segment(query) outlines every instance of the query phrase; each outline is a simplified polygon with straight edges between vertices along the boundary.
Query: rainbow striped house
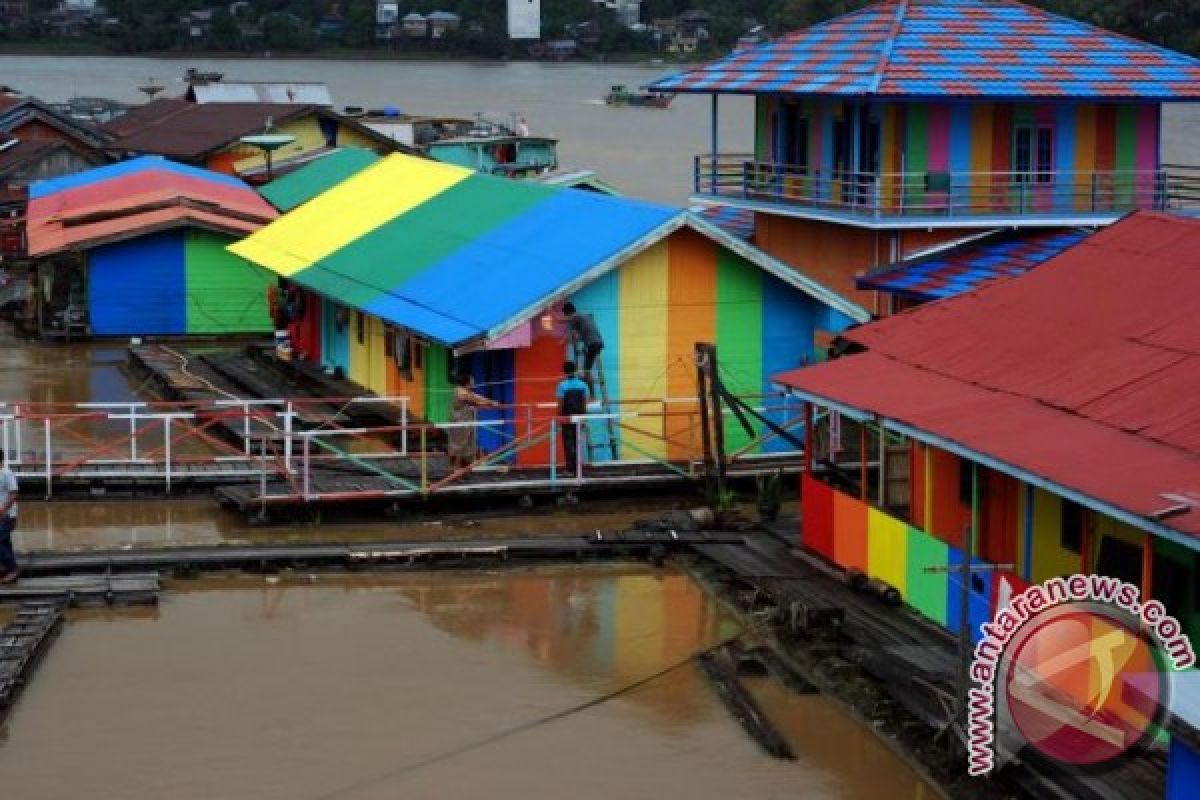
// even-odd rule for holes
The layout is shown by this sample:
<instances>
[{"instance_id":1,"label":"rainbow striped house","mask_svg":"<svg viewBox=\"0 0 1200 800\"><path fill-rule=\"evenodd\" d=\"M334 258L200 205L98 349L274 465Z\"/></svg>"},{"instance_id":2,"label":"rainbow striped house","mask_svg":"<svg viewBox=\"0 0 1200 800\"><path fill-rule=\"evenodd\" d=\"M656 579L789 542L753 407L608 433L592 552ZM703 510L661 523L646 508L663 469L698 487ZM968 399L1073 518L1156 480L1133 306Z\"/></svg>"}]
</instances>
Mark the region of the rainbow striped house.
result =
<instances>
[{"instance_id":1,"label":"rainbow striped house","mask_svg":"<svg viewBox=\"0 0 1200 800\"><path fill-rule=\"evenodd\" d=\"M414 414L436 422L446 421L453 374L470 370L482 391L511 408L492 413L495 425L479 440L486 450L506 444L554 414L554 392L567 351L562 332L548 312L567 299L595 320L607 343L602 358L611 408L640 416L618 436L618 458L685 458L700 448L698 428L673 411L696 408L694 343L706 340L717 343L727 385L734 393L758 397L769 391L771 374L815 360L830 336L868 317L864 310L706 221L679 209L596 193L487 176L462 167L394 154L350 174L318 163L306 168L332 175L331 187L304 202L267 227L230 247L230 251L287 279L308 293L304 316L297 324L296 348L309 358L381 394L409 396ZM547 450L543 447L521 451L521 463L546 463ZM737 424L729 428L731 448L750 440ZM289 177L296 187L325 185L298 172ZM778 423L796 417L777 409Z\"/></svg>"},{"instance_id":2,"label":"rainbow striped house","mask_svg":"<svg viewBox=\"0 0 1200 800\"><path fill-rule=\"evenodd\" d=\"M653 91L708 94L713 105L710 151L695 158L694 201L753 212L755 246L880 314L890 310L873 287L855 287L856 272L901 262L912 255L994 229L1040 230L1107 225L1132 210L1164 210L1199 201L1186 190L1188 171L1164 166L1161 150L1163 104L1200 100L1200 61L1010 0L888 0L650 84ZM723 94L754 97L753 155L726 155L721 150L718 101Z\"/></svg>"}]
</instances>

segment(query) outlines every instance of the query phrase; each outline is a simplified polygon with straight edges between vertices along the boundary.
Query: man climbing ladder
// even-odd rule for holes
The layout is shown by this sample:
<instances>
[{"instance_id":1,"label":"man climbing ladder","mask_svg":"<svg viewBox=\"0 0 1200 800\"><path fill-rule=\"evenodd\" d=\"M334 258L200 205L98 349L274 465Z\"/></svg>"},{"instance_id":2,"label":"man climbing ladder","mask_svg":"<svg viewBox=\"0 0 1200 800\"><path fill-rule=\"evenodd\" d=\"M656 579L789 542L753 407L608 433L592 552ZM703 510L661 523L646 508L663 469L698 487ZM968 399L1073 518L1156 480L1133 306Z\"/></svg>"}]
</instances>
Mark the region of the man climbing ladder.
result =
<instances>
[{"instance_id":1,"label":"man climbing ladder","mask_svg":"<svg viewBox=\"0 0 1200 800\"><path fill-rule=\"evenodd\" d=\"M590 315L578 313L573 303L568 301L563 306L563 313L567 323L570 340L573 345L583 345L583 379L587 384L592 397L595 398L593 368L604 347L604 341L594 321Z\"/></svg>"}]
</instances>

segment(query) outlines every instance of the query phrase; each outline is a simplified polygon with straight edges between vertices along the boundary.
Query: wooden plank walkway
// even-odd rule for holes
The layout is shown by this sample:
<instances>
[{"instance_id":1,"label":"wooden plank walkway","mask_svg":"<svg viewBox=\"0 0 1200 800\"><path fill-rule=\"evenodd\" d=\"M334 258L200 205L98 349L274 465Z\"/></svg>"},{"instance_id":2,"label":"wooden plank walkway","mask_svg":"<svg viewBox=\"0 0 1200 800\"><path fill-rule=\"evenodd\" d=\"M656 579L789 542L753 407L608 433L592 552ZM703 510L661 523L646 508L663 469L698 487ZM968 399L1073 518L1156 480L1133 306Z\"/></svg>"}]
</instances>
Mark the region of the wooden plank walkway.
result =
<instances>
[{"instance_id":1,"label":"wooden plank walkway","mask_svg":"<svg viewBox=\"0 0 1200 800\"><path fill-rule=\"evenodd\" d=\"M63 622L63 608L58 602L37 601L25 603L17 612L12 622L0 630L0 722L4 721L18 694L28 682L41 659L60 630Z\"/></svg>"},{"instance_id":2,"label":"wooden plank walkway","mask_svg":"<svg viewBox=\"0 0 1200 800\"><path fill-rule=\"evenodd\" d=\"M161 586L158 572L115 574L107 573L84 575L67 575L40 577L25 577L16 583L0 586L0 604L25 603L40 601L62 606L99 605L151 605L156 603Z\"/></svg>"}]
</instances>

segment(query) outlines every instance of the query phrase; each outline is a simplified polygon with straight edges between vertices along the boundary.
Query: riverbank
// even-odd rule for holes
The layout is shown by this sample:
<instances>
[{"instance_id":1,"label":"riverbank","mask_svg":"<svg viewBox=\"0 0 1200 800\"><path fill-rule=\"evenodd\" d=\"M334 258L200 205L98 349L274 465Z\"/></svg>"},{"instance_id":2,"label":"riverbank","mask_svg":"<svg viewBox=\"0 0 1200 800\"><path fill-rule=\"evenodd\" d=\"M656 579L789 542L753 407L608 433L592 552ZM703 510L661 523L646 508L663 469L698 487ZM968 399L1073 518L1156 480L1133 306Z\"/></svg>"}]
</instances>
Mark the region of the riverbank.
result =
<instances>
[{"instance_id":1,"label":"riverbank","mask_svg":"<svg viewBox=\"0 0 1200 800\"><path fill-rule=\"evenodd\" d=\"M478 64L496 64L519 63L558 65L591 65L604 64L653 66L666 65L683 67L722 55L716 52L705 54L691 53L686 60L670 54L649 52L605 53L590 57L577 57L564 60L538 59L527 56L509 56L493 57L467 52L442 52L427 50L402 50L360 49L338 46L307 51L293 50L234 51L212 50L176 50L127 52L112 50L102 42L78 41L58 41L54 42L5 42L0 45L0 56L25 55L54 56L93 56L132 59L144 58L180 61L208 60L249 61L293 61L304 60Z\"/></svg>"}]
</instances>

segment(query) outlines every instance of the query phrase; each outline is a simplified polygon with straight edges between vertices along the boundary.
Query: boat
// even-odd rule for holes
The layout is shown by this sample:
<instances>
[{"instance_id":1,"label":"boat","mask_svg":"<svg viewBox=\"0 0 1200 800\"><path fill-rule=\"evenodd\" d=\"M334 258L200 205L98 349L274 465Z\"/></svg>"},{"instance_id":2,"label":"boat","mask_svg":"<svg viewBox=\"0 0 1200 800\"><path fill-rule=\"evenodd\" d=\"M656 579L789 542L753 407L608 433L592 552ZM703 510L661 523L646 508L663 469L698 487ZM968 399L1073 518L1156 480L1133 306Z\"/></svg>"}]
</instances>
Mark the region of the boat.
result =
<instances>
[{"instance_id":1,"label":"boat","mask_svg":"<svg viewBox=\"0 0 1200 800\"><path fill-rule=\"evenodd\" d=\"M664 109L668 107L674 98L674 94L654 92L638 92L630 91L625 85L614 85L605 97L605 104L612 106L626 106L656 108Z\"/></svg>"},{"instance_id":2,"label":"boat","mask_svg":"<svg viewBox=\"0 0 1200 800\"><path fill-rule=\"evenodd\" d=\"M204 84L220 82L224 77L224 73L215 71L202 71L190 66L185 72L184 77L184 81L190 84Z\"/></svg>"},{"instance_id":3,"label":"boat","mask_svg":"<svg viewBox=\"0 0 1200 800\"><path fill-rule=\"evenodd\" d=\"M534 177L557 168L556 139L509 133L496 133L482 134L470 133L464 136L455 136L434 141L425 147L429 155L436 160L471 168L492 174L513 177Z\"/></svg>"}]
</instances>

